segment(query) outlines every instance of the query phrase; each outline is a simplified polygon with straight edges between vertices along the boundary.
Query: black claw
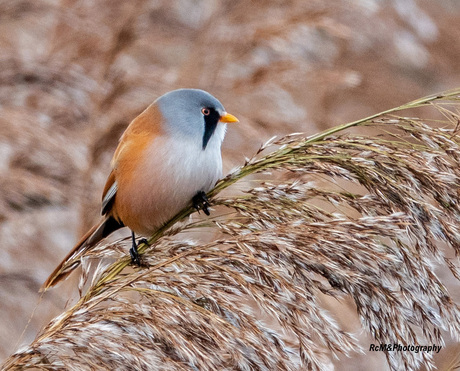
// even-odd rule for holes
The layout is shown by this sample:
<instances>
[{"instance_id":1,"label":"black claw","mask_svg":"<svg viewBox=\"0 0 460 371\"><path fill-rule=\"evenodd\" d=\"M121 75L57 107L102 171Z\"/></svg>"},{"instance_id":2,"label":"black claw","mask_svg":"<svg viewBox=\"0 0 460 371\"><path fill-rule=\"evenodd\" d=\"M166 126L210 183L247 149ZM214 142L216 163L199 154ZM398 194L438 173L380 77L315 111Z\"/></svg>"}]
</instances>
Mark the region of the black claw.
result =
<instances>
[{"instance_id":1,"label":"black claw","mask_svg":"<svg viewBox=\"0 0 460 371\"><path fill-rule=\"evenodd\" d=\"M139 254L137 250L137 246L134 246L129 249L130 254L132 263L138 266L140 266L140 258Z\"/></svg>"},{"instance_id":2,"label":"black claw","mask_svg":"<svg viewBox=\"0 0 460 371\"><path fill-rule=\"evenodd\" d=\"M138 242L137 246L142 245L140 244L145 244L145 245L149 246L149 243L147 239L145 238L141 238Z\"/></svg>"},{"instance_id":3,"label":"black claw","mask_svg":"<svg viewBox=\"0 0 460 371\"><path fill-rule=\"evenodd\" d=\"M192 199L193 207L199 212L201 209L208 217L210 214L208 207L210 206L209 201L205 192L203 191L199 191Z\"/></svg>"},{"instance_id":4,"label":"black claw","mask_svg":"<svg viewBox=\"0 0 460 371\"><path fill-rule=\"evenodd\" d=\"M145 239L141 239L139 242L139 244L136 243L135 236L134 232L132 232L132 246L130 250L129 250L131 258L132 263L138 266L140 266L141 265L140 260L140 255L139 255L137 247L141 244L144 243L148 244L148 241Z\"/></svg>"},{"instance_id":5,"label":"black claw","mask_svg":"<svg viewBox=\"0 0 460 371\"><path fill-rule=\"evenodd\" d=\"M208 216L210 216L210 210L209 212L208 205L210 204L203 204L202 207L203 212Z\"/></svg>"}]
</instances>

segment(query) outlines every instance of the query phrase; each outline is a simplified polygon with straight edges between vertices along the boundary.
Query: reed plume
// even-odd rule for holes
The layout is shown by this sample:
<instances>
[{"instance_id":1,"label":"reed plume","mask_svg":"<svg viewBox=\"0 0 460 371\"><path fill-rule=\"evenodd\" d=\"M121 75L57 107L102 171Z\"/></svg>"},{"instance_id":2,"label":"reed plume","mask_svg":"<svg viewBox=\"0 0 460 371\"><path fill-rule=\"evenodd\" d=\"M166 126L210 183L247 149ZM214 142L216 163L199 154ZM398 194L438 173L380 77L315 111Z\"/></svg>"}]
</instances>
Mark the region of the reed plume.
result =
<instances>
[{"instance_id":1,"label":"reed plume","mask_svg":"<svg viewBox=\"0 0 460 371\"><path fill-rule=\"evenodd\" d=\"M209 194L214 210L211 218L186 218L195 212L191 207L184 210L149 239L150 246L140 245L143 267L131 269L127 250L128 242L123 240L99 246L82 257L81 298L42 330L33 343L12 355L4 365L4 369L28 368L85 370L94 369L222 370L327 370L334 355L349 354L368 348L368 344L360 344L353 333L345 331L322 304L321 297L334 297L339 303L351 298L363 328L378 343L412 345L443 344L442 331L447 330L457 341L460 330L460 311L435 270L446 268L459 280L460 226L459 186L460 182L460 93L459 89L422 99L310 137L294 134L266 142L255 155L220 181ZM390 369L417 369L421 364L432 365L431 353L407 351L385 353ZM206 241L196 241L197 231L214 237ZM348 131L359 126L359 135ZM99 261L95 271L88 267ZM220 193L227 188L239 191Z\"/></svg>"}]
</instances>

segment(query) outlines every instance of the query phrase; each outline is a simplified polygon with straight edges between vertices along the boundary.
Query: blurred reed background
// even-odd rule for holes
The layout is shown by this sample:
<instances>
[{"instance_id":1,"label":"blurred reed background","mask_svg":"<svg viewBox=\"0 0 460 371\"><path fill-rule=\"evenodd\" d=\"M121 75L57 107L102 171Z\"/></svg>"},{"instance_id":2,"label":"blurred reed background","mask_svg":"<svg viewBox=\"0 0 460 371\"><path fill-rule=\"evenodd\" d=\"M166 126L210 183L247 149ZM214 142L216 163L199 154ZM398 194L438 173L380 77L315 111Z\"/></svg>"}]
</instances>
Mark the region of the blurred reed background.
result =
<instances>
[{"instance_id":1,"label":"blurred reed background","mask_svg":"<svg viewBox=\"0 0 460 371\"><path fill-rule=\"evenodd\" d=\"M460 3L455 0L428 0L284 1L170 0L146 1L1 0L0 5L0 295L0 361L12 353L38 299L38 288L80 235L99 218L100 194L108 172L109 162L120 135L129 122L159 95L178 87L202 88L214 94L242 123L229 130L223 149L225 171L240 164L271 136L301 131L312 134L328 127L366 116L434 92L460 86ZM62 311L69 297L63 289L45 296L22 338L22 343L29 343L47 322ZM365 354L336 364L337 370L352 367L387 369L383 355ZM355 313L340 313L341 322L355 321Z\"/></svg>"}]
</instances>

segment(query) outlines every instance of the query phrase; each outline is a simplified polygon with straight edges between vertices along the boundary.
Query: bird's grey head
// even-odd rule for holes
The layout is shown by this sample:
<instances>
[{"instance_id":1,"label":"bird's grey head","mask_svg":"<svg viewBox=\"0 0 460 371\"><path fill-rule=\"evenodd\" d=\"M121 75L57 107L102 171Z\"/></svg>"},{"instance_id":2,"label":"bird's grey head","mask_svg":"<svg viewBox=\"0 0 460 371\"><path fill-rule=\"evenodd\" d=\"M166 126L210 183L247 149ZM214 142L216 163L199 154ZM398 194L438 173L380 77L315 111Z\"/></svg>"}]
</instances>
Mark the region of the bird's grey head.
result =
<instances>
[{"instance_id":1,"label":"bird's grey head","mask_svg":"<svg viewBox=\"0 0 460 371\"><path fill-rule=\"evenodd\" d=\"M222 125L223 133L225 124L219 121L226 112L222 104L214 97L210 94L202 90L194 89L179 89L167 93L157 99L155 103L157 104L164 118L168 124L166 128L167 132L175 136L179 136L185 139L194 140L202 145L204 151L208 143L215 132L218 125ZM224 139L222 135L220 140Z\"/></svg>"}]
</instances>

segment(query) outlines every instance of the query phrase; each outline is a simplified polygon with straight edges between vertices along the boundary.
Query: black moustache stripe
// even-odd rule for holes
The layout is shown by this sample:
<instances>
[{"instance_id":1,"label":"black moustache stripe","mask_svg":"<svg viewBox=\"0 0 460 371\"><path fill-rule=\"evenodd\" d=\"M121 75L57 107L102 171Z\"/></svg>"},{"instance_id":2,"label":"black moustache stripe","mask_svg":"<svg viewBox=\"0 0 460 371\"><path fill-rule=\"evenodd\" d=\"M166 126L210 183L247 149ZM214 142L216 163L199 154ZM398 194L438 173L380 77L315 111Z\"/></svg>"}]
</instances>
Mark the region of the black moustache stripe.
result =
<instances>
[{"instance_id":1,"label":"black moustache stripe","mask_svg":"<svg viewBox=\"0 0 460 371\"><path fill-rule=\"evenodd\" d=\"M203 142L202 146L203 150L205 150L208 143L215 130L220 118L220 117L219 113L215 110L214 109L210 109L210 114L204 117L205 124L205 128L203 138Z\"/></svg>"}]
</instances>

